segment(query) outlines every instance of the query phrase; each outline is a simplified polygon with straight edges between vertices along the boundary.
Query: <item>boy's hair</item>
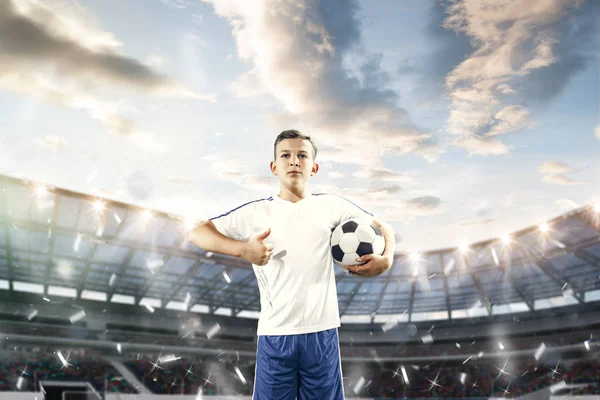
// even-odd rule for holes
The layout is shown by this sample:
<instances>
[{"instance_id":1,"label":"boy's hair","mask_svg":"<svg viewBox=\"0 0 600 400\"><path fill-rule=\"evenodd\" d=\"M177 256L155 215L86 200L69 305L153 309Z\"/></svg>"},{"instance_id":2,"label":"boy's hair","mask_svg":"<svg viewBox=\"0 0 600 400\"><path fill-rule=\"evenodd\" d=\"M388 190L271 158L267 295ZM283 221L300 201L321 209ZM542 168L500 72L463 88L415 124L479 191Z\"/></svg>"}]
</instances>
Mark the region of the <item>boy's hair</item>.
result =
<instances>
[{"instance_id":1,"label":"boy's hair","mask_svg":"<svg viewBox=\"0 0 600 400\"><path fill-rule=\"evenodd\" d=\"M281 132L277 137L274 144L274 159L277 160L276 148L278 143L286 139L293 139L298 138L308 140L312 146L313 150L313 160L316 159L317 152L317 148L316 144L312 141L310 136L306 135L301 132L297 130L291 129L293 130L286 130Z\"/></svg>"}]
</instances>

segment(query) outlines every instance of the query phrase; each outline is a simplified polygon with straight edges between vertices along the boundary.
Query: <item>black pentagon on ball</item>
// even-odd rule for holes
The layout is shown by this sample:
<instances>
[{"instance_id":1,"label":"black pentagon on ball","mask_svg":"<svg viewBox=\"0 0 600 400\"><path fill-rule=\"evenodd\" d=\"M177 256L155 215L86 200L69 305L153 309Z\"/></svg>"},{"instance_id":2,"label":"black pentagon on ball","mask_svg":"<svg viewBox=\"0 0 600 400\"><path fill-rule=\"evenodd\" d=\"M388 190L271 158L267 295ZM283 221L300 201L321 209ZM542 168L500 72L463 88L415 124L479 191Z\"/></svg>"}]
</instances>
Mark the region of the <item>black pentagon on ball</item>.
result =
<instances>
[{"instance_id":1,"label":"black pentagon on ball","mask_svg":"<svg viewBox=\"0 0 600 400\"><path fill-rule=\"evenodd\" d=\"M342 262L344 256L344 252L343 251L339 245L336 245L332 247L331 251L334 259L339 262Z\"/></svg>"},{"instance_id":2,"label":"black pentagon on ball","mask_svg":"<svg viewBox=\"0 0 600 400\"><path fill-rule=\"evenodd\" d=\"M342 229L343 233L351 233L355 232L358 226L358 223L355 221L347 221L347 222L343 224Z\"/></svg>"},{"instance_id":3,"label":"black pentagon on ball","mask_svg":"<svg viewBox=\"0 0 600 400\"><path fill-rule=\"evenodd\" d=\"M371 243L361 242L360 243L356 252L359 256L363 256L369 254L373 254L373 248Z\"/></svg>"}]
</instances>

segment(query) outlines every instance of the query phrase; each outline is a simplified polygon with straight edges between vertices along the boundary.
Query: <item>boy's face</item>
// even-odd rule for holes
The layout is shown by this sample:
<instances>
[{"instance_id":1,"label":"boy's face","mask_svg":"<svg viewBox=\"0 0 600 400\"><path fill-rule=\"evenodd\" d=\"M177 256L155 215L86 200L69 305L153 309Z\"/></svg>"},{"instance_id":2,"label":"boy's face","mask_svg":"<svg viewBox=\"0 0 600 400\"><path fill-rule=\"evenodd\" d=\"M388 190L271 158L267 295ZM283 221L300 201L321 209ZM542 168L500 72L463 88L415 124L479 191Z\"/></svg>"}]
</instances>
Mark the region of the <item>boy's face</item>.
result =
<instances>
[{"instance_id":1,"label":"boy's face","mask_svg":"<svg viewBox=\"0 0 600 400\"><path fill-rule=\"evenodd\" d=\"M306 184L309 177L317 173L319 167L318 164L314 163L312 146L308 140L297 138L292 139L285 139L277 144L276 151L276 160L271 162L270 167L273 174L279 176L280 184L290 189L295 188L303 188Z\"/></svg>"}]
</instances>

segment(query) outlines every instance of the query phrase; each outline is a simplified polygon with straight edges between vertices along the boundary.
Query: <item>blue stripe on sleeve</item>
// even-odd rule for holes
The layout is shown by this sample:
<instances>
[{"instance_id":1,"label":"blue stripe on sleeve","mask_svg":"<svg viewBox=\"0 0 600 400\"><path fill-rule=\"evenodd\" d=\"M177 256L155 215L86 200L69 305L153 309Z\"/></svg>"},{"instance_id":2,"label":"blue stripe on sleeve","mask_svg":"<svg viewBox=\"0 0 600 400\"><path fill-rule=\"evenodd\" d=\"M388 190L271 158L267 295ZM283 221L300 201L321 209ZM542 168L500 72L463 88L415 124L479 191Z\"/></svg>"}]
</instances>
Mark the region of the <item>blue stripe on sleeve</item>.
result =
<instances>
[{"instance_id":1,"label":"blue stripe on sleeve","mask_svg":"<svg viewBox=\"0 0 600 400\"><path fill-rule=\"evenodd\" d=\"M228 215L233 212L245 206L256 202L265 201L272 201L273 199L273 197L268 197L270 198L265 198L252 201L248 202L237 207L227 212L216 217L210 218L211 221Z\"/></svg>"}]
</instances>

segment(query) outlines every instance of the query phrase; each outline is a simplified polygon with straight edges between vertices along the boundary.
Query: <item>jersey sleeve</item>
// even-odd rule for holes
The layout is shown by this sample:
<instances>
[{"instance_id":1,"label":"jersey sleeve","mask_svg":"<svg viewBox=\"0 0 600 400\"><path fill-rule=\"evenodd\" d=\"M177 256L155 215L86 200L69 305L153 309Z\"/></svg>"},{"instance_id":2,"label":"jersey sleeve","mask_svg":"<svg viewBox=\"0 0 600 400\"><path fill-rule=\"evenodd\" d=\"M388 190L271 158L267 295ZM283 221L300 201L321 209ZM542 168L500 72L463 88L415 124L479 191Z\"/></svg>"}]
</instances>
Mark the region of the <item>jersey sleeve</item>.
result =
<instances>
[{"instance_id":1,"label":"jersey sleeve","mask_svg":"<svg viewBox=\"0 0 600 400\"><path fill-rule=\"evenodd\" d=\"M244 204L225 213L210 219L220 233L230 238L238 240L247 241L250 239L252 233L251 230L251 212L252 205L248 204Z\"/></svg>"},{"instance_id":2,"label":"jersey sleeve","mask_svg":"<svg viewBox=\"0 0 600 400\"><path fill-rule=\"evenodd\" d=\"M358 205L351 201L341 196L337 195L331 195L331 204L333 211L334 220L332 221L334 226L336 226L345 221L349 219L358 218L364 218L370 221L374 220L374 214L362 208Z\"/></svg>"}]
</instances>

